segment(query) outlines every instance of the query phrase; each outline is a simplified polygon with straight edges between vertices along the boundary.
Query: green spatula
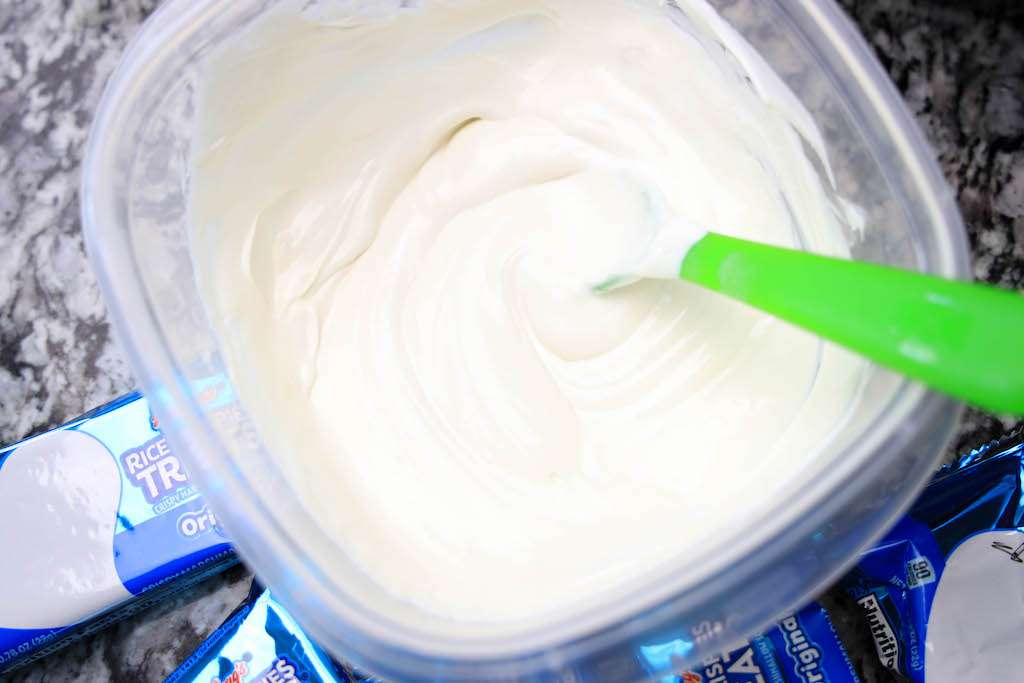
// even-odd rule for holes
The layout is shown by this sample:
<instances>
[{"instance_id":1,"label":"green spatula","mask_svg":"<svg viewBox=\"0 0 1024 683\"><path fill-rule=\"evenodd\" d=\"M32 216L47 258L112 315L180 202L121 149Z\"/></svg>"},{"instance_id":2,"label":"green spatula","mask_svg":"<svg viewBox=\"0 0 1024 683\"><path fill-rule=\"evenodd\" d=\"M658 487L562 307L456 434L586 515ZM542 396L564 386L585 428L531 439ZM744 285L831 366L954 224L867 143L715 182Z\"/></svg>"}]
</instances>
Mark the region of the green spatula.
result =
<instances>
[{"instance_id":1,"label":"green spatula","mask_svg":"<svg viewBox=\"0 0 1024 683\"><path fill-rule=\"evenodd\" d=\"M1024 295L982 284L953 281L889 267L834 258L708 233L687 250L678 271L679 277L735 299L801 327L942 392L991 411L1024 416ZM611 277L595 289L607 290L640 278L660 275L639 270Z\"/></svg>"}]
</instances>

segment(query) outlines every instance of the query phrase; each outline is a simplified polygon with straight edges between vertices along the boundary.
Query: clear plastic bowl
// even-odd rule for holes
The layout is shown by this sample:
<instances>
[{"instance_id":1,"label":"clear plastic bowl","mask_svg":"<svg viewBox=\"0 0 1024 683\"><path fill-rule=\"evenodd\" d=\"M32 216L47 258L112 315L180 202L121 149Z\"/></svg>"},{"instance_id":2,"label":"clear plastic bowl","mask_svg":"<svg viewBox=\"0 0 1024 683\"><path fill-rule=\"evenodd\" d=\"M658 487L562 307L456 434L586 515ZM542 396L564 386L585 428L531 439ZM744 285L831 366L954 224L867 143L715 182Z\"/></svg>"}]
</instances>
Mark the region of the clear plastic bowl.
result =
<instances>
[{"instance_id":1,"label":"clear plastic bowl","mask_svg":"<svg viewBox=\"0 0 1024 683\"><path fill-rule=\"evenodd\" d=\"M197 69L204 55L274 3L269 0L168 0L155 12L128 50L107 88L89 139L82 188L82 210L87 241L118 336L173 445L183 455L246 562L328 651L385 677L404 680L641 680L718 653L810 599L832 581L905 510L934 467L958 417L958 404L878 369L871 369L863 398L829 454L814 469L799 473L757 523L685 557L666 558L667 568L561 616L523 626L513 639L485 628L465 628L400 604L369 580L320 529L263 448L258 429L236 403L194 282L185 221L189 153ZM858 33L831 0L712 0L726 19L767 59L811 112L824 135L841 196L867 210L866 227L849 235L854 257L963 278L969 275L965 235L951 194L903 104Z\"/></svg>"}]
</instances>

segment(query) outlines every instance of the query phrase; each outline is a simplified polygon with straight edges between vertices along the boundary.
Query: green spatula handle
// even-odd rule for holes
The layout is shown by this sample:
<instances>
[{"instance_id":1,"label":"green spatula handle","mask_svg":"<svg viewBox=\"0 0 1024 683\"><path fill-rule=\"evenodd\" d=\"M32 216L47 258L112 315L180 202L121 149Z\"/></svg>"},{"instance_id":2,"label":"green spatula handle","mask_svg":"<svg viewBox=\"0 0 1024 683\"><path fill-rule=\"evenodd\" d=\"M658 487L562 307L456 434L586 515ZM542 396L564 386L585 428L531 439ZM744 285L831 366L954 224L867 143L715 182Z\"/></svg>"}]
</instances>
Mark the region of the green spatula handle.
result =
<instances>
[{"instance_id":1,"label":"green spatula handle","mask_svg":"<svg viewBox=\"0 0 1024 683\"><path fill-rule=\"evenodd\" d=\"M955 281L877 265L820 256L710 233L690 249L679 270L682 278L737 299L837 343L938 390L991 411L1024 415L1024 295L986 285Z\"/></svg>"}]
</instances>

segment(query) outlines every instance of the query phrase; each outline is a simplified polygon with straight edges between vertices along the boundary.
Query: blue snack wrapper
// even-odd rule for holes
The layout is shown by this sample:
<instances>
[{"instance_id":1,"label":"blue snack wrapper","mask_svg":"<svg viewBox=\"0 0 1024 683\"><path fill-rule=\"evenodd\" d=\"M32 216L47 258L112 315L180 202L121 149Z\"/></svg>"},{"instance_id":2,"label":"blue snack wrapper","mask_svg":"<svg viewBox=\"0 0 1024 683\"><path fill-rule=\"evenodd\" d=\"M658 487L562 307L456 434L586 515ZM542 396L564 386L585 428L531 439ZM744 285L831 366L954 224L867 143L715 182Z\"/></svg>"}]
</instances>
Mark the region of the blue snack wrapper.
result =
<instances>
[{"instance_id":1,"label":"blue snack wrapper","mask_svg":"<svg viewBox=\"0 0 1024 683\"><path fill-rule=\"evenodd\" d=\"M663 681L675 683L858 683L859 680L824 608L815 602L795 614L780 621L777 625L726 654L706 660L700 666L677 676L668 677ZM659 666L670 663L664 659L672 652L664 652L651 663Z\"/></svg>"},{"instance_id":2,"label":"blue snack wrapper","mask_svg":"<svg viewBox=\"0 0 1024 683\"><path fill-rule=\"evenodd\" d=\"M290 683L295 680L316 683L382 683L380 679L365 676L331 659L306 636L297 624L267 591L254 582L248 598L191 657L166 679L165 683ZM662 677L662 683L860 683L823 607L815 603L786 619L764 634L755 637L730 653L707 660L698 669ZM635 656L645 671L658 672L677 667L674 662L693 648L691 639L678 639L638 648ZM536 679L599 683L608 678L579 671L562 671L554 677L541 676Z\"/></svg>"},{"instance_id":3,"label":"blue snack wrapper","mask_svg":"<svg viewBox=\"0 0 1024 683\"><path fill-rule=\"evenodd\" d=\"M145 398L134 393L95 410L63 426L0 450L0 512L5 520L0 529L0 544L6 556L0 567L0 674L28 663L161 600L171 594L235 563L236 558L213 513L189 480L188 473L163 436Z\"/></svg>"},{"instance_id":4,"label":"blue snack wrapper","mask_svg":"<svg viewBox=\"0 0 1024 683\"><path fill-rule=\"evenodd\" d=\"M274 600L269 592L254 582L248 597L188 659L166 679L165 683L297 683L350 683L373 680L355 676L334 662L307 637L288 613Z\"/></svg>"},{"instance_id":5,"label":"blue snack wrapper","mask_svg":"<svg viewBox=\"0 0 1024 683\"><path fill-rule=\"evenodd\" d=\"M905 518L858 562L841 585L863 607L882 664L915 682L1024 680L1018 661L1024 630L1024 434L975 451L940 471Z\"/></svg>"}]
</instances>

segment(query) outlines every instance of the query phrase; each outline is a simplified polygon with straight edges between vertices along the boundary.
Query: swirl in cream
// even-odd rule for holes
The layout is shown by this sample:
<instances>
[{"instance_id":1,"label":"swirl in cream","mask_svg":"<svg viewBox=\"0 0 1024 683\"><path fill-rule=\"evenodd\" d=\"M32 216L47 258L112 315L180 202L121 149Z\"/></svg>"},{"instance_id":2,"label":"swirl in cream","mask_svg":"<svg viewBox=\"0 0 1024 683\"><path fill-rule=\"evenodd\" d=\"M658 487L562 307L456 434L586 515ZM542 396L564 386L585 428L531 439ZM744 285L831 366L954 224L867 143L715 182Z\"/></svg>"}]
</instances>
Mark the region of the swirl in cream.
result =
<instances>
[{"instance_id":1,"label":"swirl in cream","mask_svg":"<svg viewBox=\"0 0 1024 683\"><path fill-rule=\"evenodd\" d=\"M847 250L820 166L822 142L806 111L753 51L700 0L672 4L623 0L437 0L364 17L288 1L217 54L205 70L192 195L193 248L201 287L238 392L305 501L349 554L383 587L425 609L465 620L503 621L554 611L642 576L717 534L750 524L798 470L814 460L857 396L861 364L840 350L743 306L678 281L647 281L599 297L589 287L634 245L654 206L692 223L756 240L841 255Z\"/></svg>"}]
</instances>

